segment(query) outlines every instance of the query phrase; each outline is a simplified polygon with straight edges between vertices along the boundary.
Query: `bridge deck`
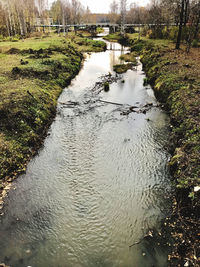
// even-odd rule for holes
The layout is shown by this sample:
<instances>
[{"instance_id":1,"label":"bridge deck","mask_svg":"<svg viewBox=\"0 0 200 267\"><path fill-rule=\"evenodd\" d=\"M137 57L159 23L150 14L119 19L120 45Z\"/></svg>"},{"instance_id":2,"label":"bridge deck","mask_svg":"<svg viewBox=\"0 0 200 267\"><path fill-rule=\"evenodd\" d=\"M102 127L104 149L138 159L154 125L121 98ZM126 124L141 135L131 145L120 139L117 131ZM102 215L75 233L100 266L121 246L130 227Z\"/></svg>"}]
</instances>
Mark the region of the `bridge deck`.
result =
<instances>
[{"instance_id":1,"label":"bridge deck","mask_svg":"<svg viewBox=\"0 0 200 267\"><path fill-rule=\"evenodd\" d=\"M87 23L85 24L73 24L61 25L56 24L52 25L33 25L36 27L57 27L61 28L66 27L70 28L71 27L82 27L80 28L89 27L119 27L121 26L120 24L104 23ZM124 24L123 26L126 27L139 27L150 26L154 26L159 25L157 24ZM174 26L177 24L166 24L162 23L164 24L159 24L161 26Z\"/></svg>"}]
</instances>

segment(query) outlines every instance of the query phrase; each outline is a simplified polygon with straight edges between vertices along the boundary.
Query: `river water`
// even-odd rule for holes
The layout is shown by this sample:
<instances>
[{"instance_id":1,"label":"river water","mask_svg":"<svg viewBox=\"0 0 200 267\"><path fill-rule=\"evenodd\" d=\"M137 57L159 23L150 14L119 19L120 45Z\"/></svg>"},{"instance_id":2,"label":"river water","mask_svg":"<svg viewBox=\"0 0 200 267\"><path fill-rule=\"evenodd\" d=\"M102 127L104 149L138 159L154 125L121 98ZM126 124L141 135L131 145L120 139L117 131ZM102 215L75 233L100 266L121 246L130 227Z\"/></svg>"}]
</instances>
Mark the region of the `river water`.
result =
<instances>
[{"instance_id":1,"label":"river water","mask_svg":"<svg viewBox=\"0 0 200 267\"><path fill-rule=\"evenodd\" d=\"M0 219L0 262L4 262L12 267L23 267L28 266L39 267L125 267L166 266L167 256L166 248L157 242L151 235L152 229L159 231L160 222L167 214L169 207L169 203L166 197L170 191L169 173L167 167L168 154L166 150L169 123L167 115L158 107L151 108L146 114L133 112L128 115L121 115L131 104L141 107L148 103L158 104L150 86L144 87L143 82L145 76L140 63L135 70L130 70L111 84L109 92L100 91L101 87L96 83L101 81L103 76L110 73L115 77L113 70L113 64L119 63L119 56L126 52L121 45L107 43L109 51L87 55L82 69L79 74L63 92L59 99L56 118L49 130L49 134L37 156L30 162L26 173L18 178L13 184L5 203L4 214ZM118 105L101 102L98 99L124 104ZM144 237L150 233L148 239Z\"/></svg>"}]
</instances>

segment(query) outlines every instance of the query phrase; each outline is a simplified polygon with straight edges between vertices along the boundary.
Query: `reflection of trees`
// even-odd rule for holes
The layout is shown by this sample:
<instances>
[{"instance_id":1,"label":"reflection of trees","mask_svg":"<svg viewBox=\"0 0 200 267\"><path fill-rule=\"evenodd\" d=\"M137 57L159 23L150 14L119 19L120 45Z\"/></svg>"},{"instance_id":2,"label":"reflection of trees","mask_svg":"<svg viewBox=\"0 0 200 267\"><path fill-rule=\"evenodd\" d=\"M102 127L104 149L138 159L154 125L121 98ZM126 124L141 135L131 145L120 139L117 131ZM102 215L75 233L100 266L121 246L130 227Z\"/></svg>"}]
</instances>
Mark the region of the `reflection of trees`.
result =
<instances>
[{"instance_id":1,"label":"reflection of trees","mask_svg":"<svg viewBox=\"0 0 200 267\"><path fill-rule=\"evenodd\" d=\"M111 50L110 55L110 65L112 69L113 65L120 64L122 64L123 61L120 58L120 56L121 56L124 55L125 51L124 46L120 46L119 50L116 46L119 46L119 44L114 43L110 43L109 48ZM119 54L118 52L120 51L120 55Z\"/></svg>"}]
</instances>

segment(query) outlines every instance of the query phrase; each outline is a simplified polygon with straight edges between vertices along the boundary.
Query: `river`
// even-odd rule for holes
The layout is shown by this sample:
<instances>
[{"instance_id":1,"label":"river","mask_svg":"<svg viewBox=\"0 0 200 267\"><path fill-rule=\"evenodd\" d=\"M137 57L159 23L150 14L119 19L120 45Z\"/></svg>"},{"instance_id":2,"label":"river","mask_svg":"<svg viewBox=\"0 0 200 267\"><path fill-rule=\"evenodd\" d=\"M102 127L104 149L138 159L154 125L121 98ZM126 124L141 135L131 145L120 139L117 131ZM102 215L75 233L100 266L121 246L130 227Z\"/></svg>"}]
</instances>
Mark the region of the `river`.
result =
<instances>
[{"instance_id":1,"label":"river","mask_svg":"<svg viewBox=\"0 0 200 267\"><path fill-rule=\"evenodd\" d=\"M152 229L159 231L161 221L167 214L169 210L169 202L166 198L170 191L170 179L167 164L169 155L166 149L169 133L169 118L159 107L154 107L145 113L139 112L134 112L127 115L121 115L131 104L141 107L149 103L157 104L153 91L150 86L143 86L144 74L141 63L135 69L131 70L117 78L110 86L109 92L101 91L98 82L102 81L102 76L112 74L114 78L113 64L119 63L119 56L127 51L120 44L106 42L109 49L105 52L88 54L79 75L74 79L69 87L65 89L58 100L57 115L49 130L43 146L36 157L32 159L28 166L27 172L15 181L5 201L4 214L0 219L0 262L4 262L12 267L115 267L136 267L167 266L167 250L151 236ZM119 103L124 105L118 105L101 102L99 100Z\"/></svg>"}]
</instances>

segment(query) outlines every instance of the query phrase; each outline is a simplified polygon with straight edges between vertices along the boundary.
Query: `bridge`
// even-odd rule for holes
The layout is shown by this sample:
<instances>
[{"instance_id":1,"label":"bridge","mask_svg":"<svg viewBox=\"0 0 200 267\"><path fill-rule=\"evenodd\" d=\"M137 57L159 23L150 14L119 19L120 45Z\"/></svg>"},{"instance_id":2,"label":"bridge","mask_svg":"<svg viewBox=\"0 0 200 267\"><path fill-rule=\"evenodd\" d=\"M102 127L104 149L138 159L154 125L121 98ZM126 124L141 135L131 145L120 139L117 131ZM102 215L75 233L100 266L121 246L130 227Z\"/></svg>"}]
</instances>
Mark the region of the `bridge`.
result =
<instances>
[{"instance_id":1,"label":"bridge","mask_svg":"<svg viewBox=\"0 0 200 267\"><path fill-rule=\"evenodd\" d=\"M141 28L147 26L151 28L152 27L158 26L158 24L127 24L122 25L114 23L85 23L81 24L67 24L65 25L61 24L43 25L36 25L33 27L43 28L43 32L45 28L56 28L59 32L61 29L65 29L67 31L72 28L76 31L80 29L86 29L91 32L96 32L97 28L101 27L102 28L109 28L109 33L115 33L115 32L120 30L121 29L125 30L126 29L131 29L129 30L136 28L140 29ZM159 24L161 26L175 26L175 24L171 24L169 25L162 23L164 24Z\"/></svg>"}]
</instances>

